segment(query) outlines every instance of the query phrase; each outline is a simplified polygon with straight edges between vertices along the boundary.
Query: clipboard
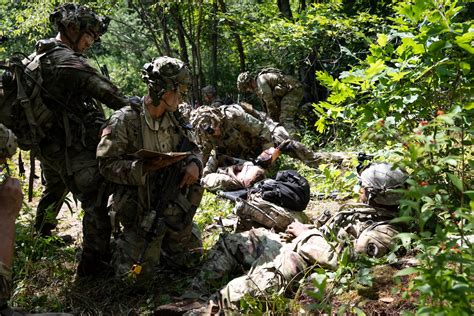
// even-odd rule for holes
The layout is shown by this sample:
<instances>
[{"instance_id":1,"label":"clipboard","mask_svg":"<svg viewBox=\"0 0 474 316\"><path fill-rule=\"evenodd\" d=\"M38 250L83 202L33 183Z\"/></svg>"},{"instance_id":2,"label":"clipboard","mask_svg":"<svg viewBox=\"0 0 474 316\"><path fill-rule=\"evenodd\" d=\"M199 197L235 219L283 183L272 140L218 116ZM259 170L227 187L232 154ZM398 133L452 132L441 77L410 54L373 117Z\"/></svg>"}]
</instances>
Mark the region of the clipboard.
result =
<instances>
[{"instance_id":1,"label":"clipboard","mask_svg":"<svg viewBox=\"0 0 474 316\"><path fill-rule=\"evenodd\" d=\"M132 154L133 157L144 159L151 159L156 160L154 159L167 160L175 160L180 158L184 158L192 154L192 152L168 152L164 153L162 152L158 152L142 149Z\"/></svg>"}]
</instances>

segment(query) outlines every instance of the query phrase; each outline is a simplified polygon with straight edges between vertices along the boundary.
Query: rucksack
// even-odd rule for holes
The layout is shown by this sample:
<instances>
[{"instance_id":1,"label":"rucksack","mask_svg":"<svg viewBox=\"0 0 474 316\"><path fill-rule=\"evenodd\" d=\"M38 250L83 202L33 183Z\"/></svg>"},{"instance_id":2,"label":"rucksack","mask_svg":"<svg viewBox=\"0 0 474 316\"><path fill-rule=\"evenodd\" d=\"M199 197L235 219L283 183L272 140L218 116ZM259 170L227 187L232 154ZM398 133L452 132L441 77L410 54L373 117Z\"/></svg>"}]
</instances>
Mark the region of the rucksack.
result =
<instances>
[{"instance_id":1,"label":"rucksack","mask_svg":"<svg viewBox=\"0 0 474 316\"><path fill-rule=\"evenodd\" d=\"M310 200L310 187L308 181L295 170L287 170L283 171L279 171L274 179L266 179L259 182L249 191L252 193L260 193L263 199L281 206L293 211L304 211Z\"/></svg>"},{"instance_id":2,"label":"rucksack","mask_svg":"<svg viewBox=\"0 0 474 316\"><path fill-rule=\"evenodd\" d=\"M29 150L35 147L45 135L52 125L54 114L43 102L41 97L42 85L42 81L40 65L40 60L44 55L50 53L54 48L38 54L35 53L25 58L15 55L5 62L0 62L0 68L4 70L0 78L0 122L13 131L17 137L19 147L23 150Z\"/></svg>"},{"instance_id":3,"label":"rucksack","mask_svg":"<svg viewBox=\"0 0 474 316\"><path fill-rule=\"evenodd\" d=\"M258 75L269 73L274 73L279 75L283 75L282 71L280 69L271 67L265 67L267 68L262 68L258 73Z\"/></svg>"}]
</instances>

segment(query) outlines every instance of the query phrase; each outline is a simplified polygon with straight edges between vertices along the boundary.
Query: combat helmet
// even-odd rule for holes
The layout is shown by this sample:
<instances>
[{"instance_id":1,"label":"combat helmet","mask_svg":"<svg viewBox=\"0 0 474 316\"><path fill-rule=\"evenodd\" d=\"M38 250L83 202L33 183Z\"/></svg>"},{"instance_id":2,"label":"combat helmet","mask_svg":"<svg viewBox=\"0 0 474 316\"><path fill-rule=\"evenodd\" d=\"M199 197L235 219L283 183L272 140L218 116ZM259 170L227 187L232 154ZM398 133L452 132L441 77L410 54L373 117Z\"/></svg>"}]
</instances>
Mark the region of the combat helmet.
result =
<instances>
[{"instance_id":1,"label":"combat helmet","mask_svg":"<svg viewBox=\"0 0 474 316\"><path fill-rule=\"evenodd\" d=\"M100 16L87 7L82 5L78 5L73 3L66 3L56 8L50 15L49 20L55 25L56 25L59 31L66 29L70 25L74 25L79 32L92 31L96 37L95 40L98 41L100 36L104 34L107 30L110 19L107 17Z\"/></svg>"},{"instance_id":2,"label":"combat helmet","mask_svg":"<svg viewBox=\"0 0 474 316\"><path fill-rule=\"evenodd\" d=\"M205 95L212 97L216 95L217 93L216 88L212 85L207 85L201 89L202 94Z\"/></svg>"},{"instance_id":3,"label":"combat helmet","mask_svg":"<svg viewBox=\"0 0 474 316\"><path fill-rule=\"evenodd\" d=\"M394 190L403 188L404 184L408 177L408 176L405 172L398 168L394 168L390 163L377 163L371 165L362 172L359 177L361 185L365 190L369 205L373 202L379 205L390 206L398 205L401 198L402 194L398 192L394 192Z\"/></svg>"},{"instance_id":4,"label":"combat helmet","mask_svg":"<svg viewBox=\"0 0 474 316\"><path fill-rule=\"evenodd\" d=\"M193 111L191 116L190 121L194 129L198 143L201 144L207 140L208 140L210 135L214 134L215 129L220 126L220 123L224 117L223 113L218 108L210 106L202 106Z\"/></svg>"},{"instance_id":5,"label":"combat helmet","mask_svg":"<svg viewBox=\"0 0 474 316\"><path fill-rule=\"evenodd\" d=\"M242 93L248 91L250 84L254 78L254 76L249 72L248 71L240 73L237 79L237 85L238 91Z\"/></svg>"},{"instance_id":6,"label":"combat helmet","mask_svg":"<svg viewBox=\"0 0 474 316\"><path fill-rule=\"evenodd\" d=\"M16 151L18 146L17 143L17 139L13 132L4 126L5 125L0 124L0 158L6 158L10 157L14 155Z\"/></svg>"},{"instance_id":7,"label":"combat helmet","mask_svg":"<svg viewBox=\"0 0 474 316\"><path fill-rule=\"evenodd\" d=\"M159 105L159 100L166 91L174 90L183 85L182 89L187 89L187 87L191 82L191 78L189 70L185 64L179 59L163 56L155 59L150 63L145 64L142 70L142 80L148 85L149 91L155 105Z\"/></svg>"}]
</instances>

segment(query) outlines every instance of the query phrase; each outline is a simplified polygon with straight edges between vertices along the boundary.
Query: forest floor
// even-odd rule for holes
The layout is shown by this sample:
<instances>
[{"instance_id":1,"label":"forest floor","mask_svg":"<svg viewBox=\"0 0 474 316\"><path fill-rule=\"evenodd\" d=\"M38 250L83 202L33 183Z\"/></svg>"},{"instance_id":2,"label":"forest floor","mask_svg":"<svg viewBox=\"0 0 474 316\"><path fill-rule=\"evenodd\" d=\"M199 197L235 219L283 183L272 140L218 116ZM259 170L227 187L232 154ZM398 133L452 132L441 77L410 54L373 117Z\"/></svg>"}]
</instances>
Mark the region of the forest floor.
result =
<instances>
[{"instance_id":1,"label":"forest floor","mask_svg":"<svg viewBox=\"0 0 474 316\"><path fill-rule=\"evenodd\" d=\"M34 237L31 229L41 185L39 180L35 180L35 198L24 207L18 222L17 237L17 256L14 269L15 284L12 305L29 312L69 312L80 315L135 315L152 314L157 307L174 301L181 296L198 269L187 271L174 271L164 268L152 279L140 284L131 281L105 277L78 279L75 275L82 239L81 209L80 204L76 204L71 195L67 196L69 207L65 202L59 215L59 225L54 233L58 236L71 235L73 242L66 245L61 243L59 238L42 238ZM373 283L371 287L348 286L341 292L324 298L326 304L332 306L333 313L342 308L347 313L356 313L359 309L369 315L373 314L384 315L398 315L403 310L409 310L413 308L412 304L400 296L400 289L406 285L408 279L403 276L400 284L394 284L394 276L401 266L384 264L372 267ZM311 283L306 283L297 293L294 306L288 309L284 314L314 314L319 304L310 293L313 289ZM344 201L324 200L311 200L306 212L309 218L314 220L322 211L328 210L333 214ZM211 240L207 242L209 248L217 239L218 229L204 232L203 237ZM340 285L328 283L327 290ZM212 199L221 199L208 192ZM274 314L282 314L280 309Z\"/></svg>"}]
</instances>

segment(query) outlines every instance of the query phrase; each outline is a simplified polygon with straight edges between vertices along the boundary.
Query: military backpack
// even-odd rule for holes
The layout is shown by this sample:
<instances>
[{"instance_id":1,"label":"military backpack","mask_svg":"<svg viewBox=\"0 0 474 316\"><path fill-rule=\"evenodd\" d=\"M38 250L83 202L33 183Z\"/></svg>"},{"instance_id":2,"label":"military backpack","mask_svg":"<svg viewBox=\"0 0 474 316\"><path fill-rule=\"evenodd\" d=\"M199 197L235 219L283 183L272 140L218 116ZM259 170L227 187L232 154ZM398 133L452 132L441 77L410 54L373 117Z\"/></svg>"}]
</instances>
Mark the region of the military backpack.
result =
<instances>
[{"instance_id":1,"label":"military backpack","mask_svg":"<svg viewBox=\"0 0 474 316\"><path fill-rule=\"evenodd\" d=\"M44 103L41 96L45 91L42 85L41 67L40 58L56 49L54 48L38 54L34 53L24 58L16 54L6 61L0 61L0 69L4 70L0 78L0 122L13 131L17 137L19 147L23 150L30 150L36 146L49 130L53 122L54 114Z\"/></svg>"}]
</instances>

